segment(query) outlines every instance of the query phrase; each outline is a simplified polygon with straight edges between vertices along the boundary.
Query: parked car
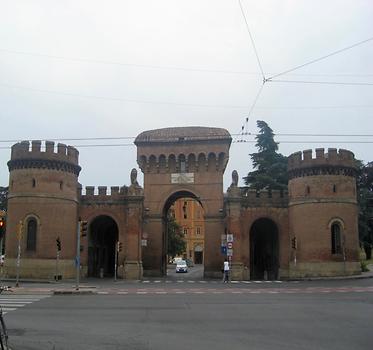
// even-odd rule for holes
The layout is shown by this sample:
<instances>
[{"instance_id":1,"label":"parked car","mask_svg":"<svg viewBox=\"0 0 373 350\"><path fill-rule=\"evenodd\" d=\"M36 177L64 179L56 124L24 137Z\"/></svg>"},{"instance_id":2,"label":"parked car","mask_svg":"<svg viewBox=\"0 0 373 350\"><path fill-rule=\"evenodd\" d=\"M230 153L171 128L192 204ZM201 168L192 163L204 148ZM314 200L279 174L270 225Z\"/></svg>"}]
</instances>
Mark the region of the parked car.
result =
<instances>
[{"instance_id":1,"label":"parked car","mask_svg":"<svg viewBox=\"0 0 373 350\"><path fill-rule=\"evenodd\" d=\"M188 272L188 268L187 264L185 260L180 260L182 261L178 261L176 265L176 273L180 273L182 272L186 273Z\"/></svg>"},{"instance_id":2,"label":"parked car","mask_svg":"<svg viewBox=\"0 0 373 350\"><path fill-rule=\"evenodd\" d=\"M187 266L189 267L193 267L194 266L194 262L190 259L187 258L186 261Z\"/></svg>"}]
</instances>

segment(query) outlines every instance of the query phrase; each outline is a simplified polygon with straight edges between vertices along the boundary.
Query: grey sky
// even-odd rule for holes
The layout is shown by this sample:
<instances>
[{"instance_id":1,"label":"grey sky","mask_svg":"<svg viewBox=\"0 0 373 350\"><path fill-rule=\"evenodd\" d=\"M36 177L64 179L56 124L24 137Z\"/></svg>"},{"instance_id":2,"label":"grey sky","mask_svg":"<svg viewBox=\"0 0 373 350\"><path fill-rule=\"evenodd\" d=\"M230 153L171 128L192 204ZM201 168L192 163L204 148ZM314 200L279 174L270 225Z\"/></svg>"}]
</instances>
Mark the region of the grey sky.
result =
<instances>
[{"instance_id":1,"label":"grey sky","mask_svg":"<svg viewBox=\"0 0 373 350\"><path fill-rule=\"evenodd\" d=\"M262 79L238 0L134 0L102 1L2 0L0 4L0 102L1 140L136 136L144 130L173 126L210 126L227 128L233 135L239 132L262 83ZM258 1L241 0L266 77L273 75L369 38L373 36L373 2L369 0L331 1L288 0ZM248 122L247 131L256 133L256 119L266 120L275 133L356 134L373 134L373 124L370 119L373 109L373 86L278 83L266 83ZM284 80L326 81L373 84L373 40L364 44L280 77ZM130 169L136 166L136 146L79 148L82 169L80 181L83 185L128 185ZM373 141L371 137L307 137L279 136L275 140L298 142L280 144L280 151L286 155L299 150L320 147L340 147L352 150L357 157L365 161L373 160L372 144L340 143L336 141ZM256 151L253 143L233 143L225 180L225 188L229 185L231 170L237 169L241 179L251 167L248 154ZM0 185L8 185L7 162L10 156L10 149L0 149ZM99 144L132 144L131 140L94 141ZM70 141L70 145L82 145L84 141ZM306 140L321 142L307 144ZM11 143L1 143L2 148Z\"/></svg>"}]
</instances>

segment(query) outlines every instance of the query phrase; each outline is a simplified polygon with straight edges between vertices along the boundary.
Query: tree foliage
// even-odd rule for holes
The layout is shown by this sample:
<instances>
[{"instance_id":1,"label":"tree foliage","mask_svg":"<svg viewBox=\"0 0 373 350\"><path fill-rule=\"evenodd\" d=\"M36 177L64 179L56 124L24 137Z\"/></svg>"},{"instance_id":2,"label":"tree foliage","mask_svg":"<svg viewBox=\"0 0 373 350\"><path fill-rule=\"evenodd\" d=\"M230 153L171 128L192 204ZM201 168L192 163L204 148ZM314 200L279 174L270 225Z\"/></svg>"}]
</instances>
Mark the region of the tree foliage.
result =
<instances>
[{"instance_id":1,"label":"tree foliage","mask_svg":"<svg viewBox=\"0 0 373 350\"><path fill-rule=\"evenodd\" d=\"M245 184L249 186L249 188L254 188L258 190L263 189L286 189L288 181L287 170L287 158L278 152L278 143L274 141L274 135L273 131L265 121L257 121L257 127L259 128L259 132L256 138L256 147L258 148L258 152L250 154L252 161L254 170L244 177Z\"/></svg>"},{"instance_id":2,"label":"tree foliage","mask_svg":"<svg viewBox=\"0 0 373 350\"><path fill-rule=\"evenodd\" d=\"M358 169L357 183L359 211L359 235L360 243L364 249L367 257L367 259L371 259L371 251L373 247L373 164L372 162L365 165L360 161L357 161Z\"/></svg>"},{"instance_id":3,"label":"tree foliage","mask_svg":"<svg viewBox=\"0 0 373 350\"><path fill-rule=\"evenodd\" d=\"M0 210L6 211L7 207L7 201L8 191L8 187L0 187Z\"/></svg>"},{"instance_id":4,"label":"tree foliage","mask_svg":"<svg viewBox=\"0 0 373 350\"><path fill-rule=\"evenodd\" d=\"M167 222L167 254L173 258L178 255L180 255L185 252L186 247L186 243L184 239L184 234L180 225L176 222L174 217L172 215L168 215Z\"/></svg>"}]
</instances>

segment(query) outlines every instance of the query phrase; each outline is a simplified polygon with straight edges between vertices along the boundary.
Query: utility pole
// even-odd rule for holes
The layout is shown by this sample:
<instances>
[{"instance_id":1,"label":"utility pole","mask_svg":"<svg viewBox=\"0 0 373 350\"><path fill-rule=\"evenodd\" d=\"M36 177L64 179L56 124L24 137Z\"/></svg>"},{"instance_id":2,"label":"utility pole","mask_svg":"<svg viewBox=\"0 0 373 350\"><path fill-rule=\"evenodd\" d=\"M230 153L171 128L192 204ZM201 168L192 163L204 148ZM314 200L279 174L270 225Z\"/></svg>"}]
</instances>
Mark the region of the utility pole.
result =
<instances>
[{"instance_id":1,"label":"utility pole","mask_svg":"<svg viewBox=\"0 0 373 350\"><path fill-rule=\"evenodd\" d=\"M76 290L79 290L80 270L80 240L81 236L84 237L87 235L88 226L88 222L79 220L78 222L77 231L77 237L76 242L77 240L76 255Z\"/></svg>"},{"instance_id":2,"label":"utility pole","mask_svg":"<svg viewBox=\"0 0 373 350\"><path fill-rule=\"evenodd\" d=\"M56 239L56 268L55 281L58 281L59 277L59 260L61 248L61 241L59 235Z\"/></svg>"},{"instance_id":3,"label":"utility pole","mask_svg":"<svg viewBox=\"0 0 373 350\"><path fill-rule=\"evenodd\" d=\"M21 254L21 242L23 234L23 222L21 221L19 221L17 233L18 243L18 249L16 265L16 282L15 287L19 287L19 278Z\"/></svg>"},{"instance_id":4,"label":"utility pole","mask_svg":"<svg viewBox=\"0 0 373 350\"><path fill-rule=\"evenodd\" d=\"M115 254L114 271L114 280L116 283L117 279L117 268L118 254L119 246L119 242L118 240L115 244Z\"/></svg>"},{"instance_id":5,"label":"utility pole","mask_svg":"<svg viewBox=\"0 0 373 350\"><path fill-rule=\"evenodd\" d=\"M79 290L80 269L80 239L81 225L81 221L78 221L77 229L77 233L76 244L77 244L76 249L76 256L75 260L76 268L76 290Z\"/></svg>"}]
</instances>

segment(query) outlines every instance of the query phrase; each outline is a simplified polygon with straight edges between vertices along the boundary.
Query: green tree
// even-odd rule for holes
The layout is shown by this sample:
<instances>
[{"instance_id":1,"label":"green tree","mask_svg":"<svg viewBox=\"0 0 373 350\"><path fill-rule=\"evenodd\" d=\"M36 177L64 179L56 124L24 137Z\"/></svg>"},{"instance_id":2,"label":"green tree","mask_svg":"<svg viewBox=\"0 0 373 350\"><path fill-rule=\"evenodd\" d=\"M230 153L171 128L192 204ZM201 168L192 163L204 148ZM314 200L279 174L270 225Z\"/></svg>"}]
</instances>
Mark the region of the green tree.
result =
<instances>
[{"instance_id":1,"label":"green tree","mask_svg":"<svg viewBox=\"0 0 373 350\"><path fill-rule=\"evenodd\" d=\"M258 152L250 154L252 161L254 170L244 177L245 184L250 188L254 188L258 190L263 189L286 189L288 181L287 168L287 158L278 152L278 143L274 141L274 135L273 131L265 121L257 121L257 127L259 128L259 132L256 138L256 147L258 148Z\"/></svg>"},{"instance_id":2,"label":"green tree","mask_svg":"<svg viewBox=\"0 0 373 350\"><path fill-rule=\"evenodd\" d=\"M183 234L181 226L176 222L174 217L172 215L168 215L167 222L167 254L173 258L178 255L180 255L185 252L186 247L186 243L184 239L184 234Z\"/></svg>"},{"instance_id":3,"label":"green tree","mask_svg":"<svg viewBox=\"0 0 373 350\"><path fill-rule=\"evenodd\" d=\"M372 258L371 254L373 246L373 162L364 165L364 163L360 161L357 161L358 170L357 183L357 187L359 211L359 238L361 246L364 248L366 254L367 260Z\"/></svg>"},{"instance_id":4,"label":"green tree","mask_svg":"<svg viewBox=\"0 0 373 350\"><path fill-rule=\"evenodd\" d=\"M0 187L0 210L6 211L7 207L7 201L8 191L8 187Z\"/></svg>"}]
</instances>

